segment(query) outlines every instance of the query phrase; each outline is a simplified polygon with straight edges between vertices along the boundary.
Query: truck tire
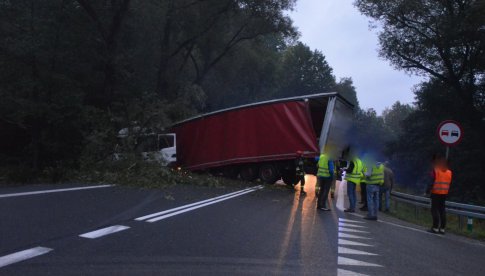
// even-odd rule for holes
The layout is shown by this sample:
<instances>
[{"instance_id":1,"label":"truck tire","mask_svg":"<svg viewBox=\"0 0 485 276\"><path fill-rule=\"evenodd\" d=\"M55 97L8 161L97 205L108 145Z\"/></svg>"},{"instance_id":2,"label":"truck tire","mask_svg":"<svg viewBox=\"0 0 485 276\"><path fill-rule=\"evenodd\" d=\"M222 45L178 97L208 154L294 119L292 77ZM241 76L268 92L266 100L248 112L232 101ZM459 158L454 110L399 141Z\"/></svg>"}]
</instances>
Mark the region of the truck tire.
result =
<instances>
[{"instance_id":1,"label":"truck tire","mask_svg":"<svg viewBox=\"0 0 485 276\"><path fill-rule=\"evenodd\" d=\"M274 184L277 180L281 178L281 176L277 166L274 164L270 163L266 163L266 164L261 165L259 173L260 179L267 184Z\"/></svg>"},{"instance_id":2,"label":"truck tire","mask_svg":"<svg viewBox=\"0 0 485 276\"><path fill-rule=\"evenodd\" d=\"M258 176L258 170L257 166L253 165L246 165L248 166L243 166L240 171L240 176L242 180L250 182L256 180L256 179Z\"/></svg>"},{"instance_id":3,"label":"truck tire","mask_svg":"<svg viewBox=\"0 0 485 276\"><path fill-rule=\"evenodd\" d=\"M296 184L297 183L296 172L293 170L284 170L282 173L282 179L285 184L289 186L292 186Z\"/></svg>"}]
</instances>

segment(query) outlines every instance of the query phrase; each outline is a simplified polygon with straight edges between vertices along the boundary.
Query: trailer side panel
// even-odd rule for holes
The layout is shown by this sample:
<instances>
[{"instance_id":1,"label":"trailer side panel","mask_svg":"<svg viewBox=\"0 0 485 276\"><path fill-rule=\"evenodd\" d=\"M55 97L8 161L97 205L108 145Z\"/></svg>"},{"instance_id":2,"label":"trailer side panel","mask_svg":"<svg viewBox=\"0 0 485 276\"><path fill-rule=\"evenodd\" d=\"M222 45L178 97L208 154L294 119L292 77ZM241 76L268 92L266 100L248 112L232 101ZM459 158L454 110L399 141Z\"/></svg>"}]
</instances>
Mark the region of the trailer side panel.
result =
<instances>
[{"instance_id":1,"label":"trailer side panel","mask_svg":"<svg viewBox=\"0 0 485 276\"><path fill-rule=\"evenodd\" d=\"M175 126L173 130L177 135L177 158L181 166L191 170L201 170L226 165L296 158L296 151L305 151L310 155L318 155L319 151L316 136L310 116L308 102L302 101L288 101L233 110L186 122Z\"/></svg>"}]
</instances>

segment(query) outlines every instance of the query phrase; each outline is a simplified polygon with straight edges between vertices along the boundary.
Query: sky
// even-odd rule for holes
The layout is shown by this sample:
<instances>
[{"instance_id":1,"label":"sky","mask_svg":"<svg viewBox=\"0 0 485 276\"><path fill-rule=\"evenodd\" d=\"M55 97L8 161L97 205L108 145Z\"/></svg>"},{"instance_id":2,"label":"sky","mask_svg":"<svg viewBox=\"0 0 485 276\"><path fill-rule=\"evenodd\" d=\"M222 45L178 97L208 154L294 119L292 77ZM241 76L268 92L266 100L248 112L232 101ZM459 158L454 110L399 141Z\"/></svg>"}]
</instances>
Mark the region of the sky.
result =
<instances>
[{"instance_id":1,"label":"sky","mask_svg":"<svg viewBox=\"0 0 485 276\"><path fill-rule=\"evenodd\" d=\"M352 77L361 109L373 108L379 113L397 101L404 103L410 103L414 102L413 86L421 82L423 78L409 75L403 71L397 71L388 61L378 57L378 43L377 30L369 30L369 19L361 14L353 5L354 0L298 0L295 10L289 14L301 35L300 40L311 48L320 50L325 56L334 73L338 80L343 77Z\"/></svg>"}]
</instances>

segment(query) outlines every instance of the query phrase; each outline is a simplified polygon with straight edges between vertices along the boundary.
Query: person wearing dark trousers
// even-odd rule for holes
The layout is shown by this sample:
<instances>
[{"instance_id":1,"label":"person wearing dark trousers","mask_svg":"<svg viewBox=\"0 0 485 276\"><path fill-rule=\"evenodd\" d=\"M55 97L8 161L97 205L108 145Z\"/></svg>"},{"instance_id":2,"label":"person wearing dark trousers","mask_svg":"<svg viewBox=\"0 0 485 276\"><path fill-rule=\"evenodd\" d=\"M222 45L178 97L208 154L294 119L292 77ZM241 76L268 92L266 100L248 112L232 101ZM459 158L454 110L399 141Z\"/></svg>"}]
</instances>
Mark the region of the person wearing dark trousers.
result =
<instances>
[{"instance_id":1,"label":"person wearing dark trousers","mask_svg":"<svg viewBox=\"0 0 485 276\"><path fill-rule=\"evenodd\" d=\"M356 202L356 186L360 184L363 174L363 164L361 160L356 156L349 164L348 168L346 169L346 173L345 178L347 181L347 193L349 200L350 205L349 208L343 211L351 213L355 212Z\"/></svg>"},{"instance_id":2,"label":"person wearing dark trousers","mask_svg":"<svg viewBox=\"0 0 485 276\"><path fill-rule=\"evenodd\" d=\"M296 170L296 177L298 182L296 183L300 182L300 194L302 195L306 195L306 192L304 191L305 179L304 162L302 157L300 156L297 161Z\"/></svg>"},{"instance_id":3,"label":"person wearing dark trousers","mask_svg":"<svg viewBox=\"0 0 485 276\"><path fill-rule=\"evenodd\" d=\"M368 211L368 215L363 219L372 220L377 220L377 212L379 205L379 193L380 187L384 182L384 164L375 163L368 169L367 174L369 174L369 178L367 182L367 193Z\"/></svg>"},{"instance_id":4,"label":"person wearing dark trousers","mask_svg":"<svg viewBox=\"0 0 485 276\"><path fill-rule=\"evenodd\" d=\"M317 173L318 181L320 184L320 191L318 195L317 205L317 209L325 211L330 211L328 204L328 195L333 181L334 171L334 166L333 161L329 160L328 156L325 154L321 154L319 158L318 164L318 169Z\"/></svg>"},{"instance_id":5,"label":"person wearing dark trousers","mask_svg":"<svg viewBox=\"0 0 485 276\"><path fill-rule=\"evenodd\" d=\"M364 175L361 180L360 186L361 192L361 202L359 203L363 204L361 208L359 209L362 211L366 211L368 210L367 193L367 181L366 177L367 169L366 165L364 163L364 167L363 171Z\"/></svg>"},{"instance_id":6,"label":"person wearing dark trousers","mask_svg":"<svg viewBox=\"0 0 485 276\"><path fill-rule=\"evenodd\" d=\"M389 212L390 206L390 194L394 185L394 174L392 170L390 169L389 164L388 162L385 162L384 167L384 183L381 187L380 185L379 200L379 211Z\"/></svg>"},{"instance_id":7,"label":"person wearing dark trousers","mask_svg":"<svg viewBox=\"0 0 485 276\"><path fill-rule=\"evenodd\" d=\"M443 158L439 158L435 160L435 165L432 173L434 181L428 186L427 193L430 193L431 203L431 213L433 221L432 228L428 231L435 234L445 234L446 222L446 213L445 204L446 200L452 180L452 171L449 169L447 160Z\"/></svg>"}]
</instances>

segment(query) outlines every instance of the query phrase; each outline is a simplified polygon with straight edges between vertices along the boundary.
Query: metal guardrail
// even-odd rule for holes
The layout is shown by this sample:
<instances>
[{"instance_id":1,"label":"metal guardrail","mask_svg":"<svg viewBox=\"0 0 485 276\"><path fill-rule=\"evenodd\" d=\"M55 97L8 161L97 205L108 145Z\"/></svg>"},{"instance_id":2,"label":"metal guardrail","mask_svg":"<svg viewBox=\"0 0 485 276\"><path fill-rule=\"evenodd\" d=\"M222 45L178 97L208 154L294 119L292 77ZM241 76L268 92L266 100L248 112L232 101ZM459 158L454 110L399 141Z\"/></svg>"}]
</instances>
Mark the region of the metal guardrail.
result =
<instances>
[{"instance_id":1,"label":"metal guardrail","mask_svg":"<svg viewBox=\"0 0 485 276\"><path fill-rule=\"evenodd\" d=\"M485 219L485 206L481 206L465 204L453 202L446 201L446 211L450 213L455 214L459 216L465 216L469 218ZM404 202L412 205L427 208L431 208L431 202L430 198L419 196L411 195L399 192L391 192L391 194L396 201Z\"/></svg>"}]
</instances>

